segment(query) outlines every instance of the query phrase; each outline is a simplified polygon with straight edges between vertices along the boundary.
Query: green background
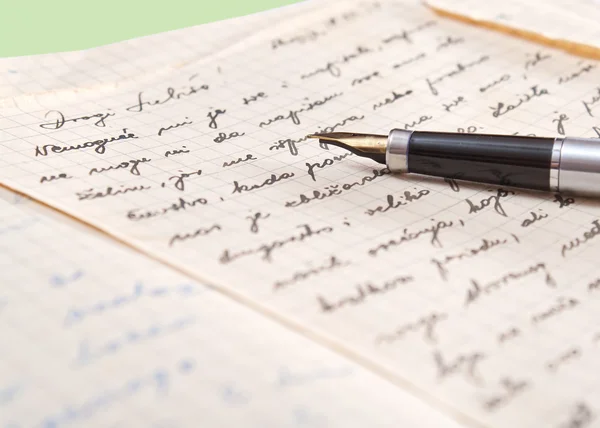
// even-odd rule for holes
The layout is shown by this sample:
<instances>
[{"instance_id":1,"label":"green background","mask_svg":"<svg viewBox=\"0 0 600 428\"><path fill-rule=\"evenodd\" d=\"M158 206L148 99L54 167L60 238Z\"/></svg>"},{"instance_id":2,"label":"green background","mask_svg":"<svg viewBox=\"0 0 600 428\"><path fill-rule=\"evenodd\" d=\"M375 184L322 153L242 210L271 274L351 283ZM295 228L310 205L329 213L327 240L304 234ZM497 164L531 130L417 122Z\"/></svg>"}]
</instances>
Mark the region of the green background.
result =
<instances>
[{"instance_id":1,"label":"green background","mask_svg":"<svg viewBox=\"0 0 600 428\"><path fill-rule=\"evenodd\" d=\"M133 38L249 14L299 2L299 0L125 0L0 0L0 57L17 56L77 50L89 48Z\"/></svg>"}]
</instances>

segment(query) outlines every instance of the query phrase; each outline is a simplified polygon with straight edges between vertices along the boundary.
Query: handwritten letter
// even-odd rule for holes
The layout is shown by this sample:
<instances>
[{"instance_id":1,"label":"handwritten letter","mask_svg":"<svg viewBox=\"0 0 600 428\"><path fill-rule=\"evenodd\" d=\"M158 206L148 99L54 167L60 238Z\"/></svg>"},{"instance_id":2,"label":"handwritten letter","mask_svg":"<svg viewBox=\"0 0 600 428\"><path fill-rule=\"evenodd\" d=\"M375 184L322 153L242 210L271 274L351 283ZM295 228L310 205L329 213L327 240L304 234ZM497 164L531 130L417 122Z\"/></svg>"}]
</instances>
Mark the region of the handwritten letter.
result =
<instances>
[{"instance_id":1,"label":"handwritten letter","mask_svg":"<svg viewBox=\"0 0 600 428\"><path fill-rule=\"evenodd\" d=\"M1 112L7 125L0 144L2 182L73 215L267 314L302 329L353 358L367 361L391 379L451 413L482 426L562 426L573 418L590 421L600 412L598 381L591 374L600 371L598 256L600 249L600 204L579 198L461 182L460 176L445 179L393 175L383 166L305 137L319 131L388 132L391 128L546 136L598 136L600 108L598 63L439 17L420 4L403 1L334 1L316 9L311 2L285 21L223 51L159 76L141 78L103 91L61 92L8 100ZM81 365L108 352L98 343L80 347ZM94 318L92 307L81 304L64 322L75 323ZM189 319L165 320L164 331L188 327ZM61 281L72 282L75 272L62 272ZM244 397L244 392L233 389L230 397ZM124 299L139 291L124 289ZM106 338L120 344L118 334Z\"/></svg>"}]
</instances>

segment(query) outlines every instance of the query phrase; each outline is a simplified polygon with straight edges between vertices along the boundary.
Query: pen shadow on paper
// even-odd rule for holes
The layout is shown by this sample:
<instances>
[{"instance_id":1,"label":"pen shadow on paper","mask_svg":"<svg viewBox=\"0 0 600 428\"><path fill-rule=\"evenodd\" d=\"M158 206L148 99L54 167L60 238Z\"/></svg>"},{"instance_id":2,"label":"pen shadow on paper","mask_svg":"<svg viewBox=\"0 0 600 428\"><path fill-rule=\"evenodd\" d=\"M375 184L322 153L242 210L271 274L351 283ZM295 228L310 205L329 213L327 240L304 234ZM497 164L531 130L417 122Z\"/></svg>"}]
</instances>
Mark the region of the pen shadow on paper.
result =
<instances>
[{"instance_id":1,"label":"pen shadow on paper","mask_svg":"<svg viewBox=\"0 0 600 428\"><path fill-rule=\"evenodd\" d=\"M452 193L457 194L464 192L465 196L480 193L501 189L513 192L515 197L523 197L541 202L547 201L560 202L561 206L570 205L577 206L583 208L600 208L600 201L591 197L585 197L580 195L560 194L546 191L515 187L508 184L484 183L476 182L454 178L448 178L415 174L393 174L389 174L390 178L399 182L398 192L404 189L406 185L423 186L436 189L440 191L447 189ZM376 164L371 161L362 159L354 159L353 164L346 164L348 168L357 173L368 173L378 168L384 168L384 165Z\"/></svg>"},{"instance_id":2,"label":"pen shadow on paper","mask_svg":"<svg viewBox=\"0 0 600 428\"><path fill-rule=\"evenodd\" d=\"M415 174L397 175L397 177L406 183L412 183L415 185L424 185L434 187L445 184L455 193L466 191L471 194L500 189L514 192L516 197L523 197L541 202L546 201L550 201L559 203L563 206L573 205L582 208L600 208L600 200L592 197L585 197L580 195L564 194L560 194L546 191L514 187L507 184L503 184L481 183L457 179L430 176Z\"/></svg>"}]
</instances>

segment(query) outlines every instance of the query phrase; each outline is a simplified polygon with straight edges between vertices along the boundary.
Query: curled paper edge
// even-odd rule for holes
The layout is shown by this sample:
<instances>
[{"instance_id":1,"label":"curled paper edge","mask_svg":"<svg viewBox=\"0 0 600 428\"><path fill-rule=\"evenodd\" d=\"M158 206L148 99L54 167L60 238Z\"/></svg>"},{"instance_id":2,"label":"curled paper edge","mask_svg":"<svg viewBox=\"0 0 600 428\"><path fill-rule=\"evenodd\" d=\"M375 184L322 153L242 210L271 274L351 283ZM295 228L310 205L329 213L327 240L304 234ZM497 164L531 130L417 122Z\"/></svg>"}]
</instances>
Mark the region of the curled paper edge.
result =
<instances>
[{"instance_id":1,"label":"curled paper edge","mask_svg":"<svg viewBox=\"0 0 600 428\"><path fill-rule=\"evenodd\" d=\"M546 46L562 50L570 54L590 59L600 60L600 46L590 45L563 39L555 38L528 29L515 27L508 24L502 24L498 22L486 19L481 19L461 14L455 11L444 9L424 1L424 5L440 16L473 25L481 27L523 39Z\"/></svg>"}]
</instances>

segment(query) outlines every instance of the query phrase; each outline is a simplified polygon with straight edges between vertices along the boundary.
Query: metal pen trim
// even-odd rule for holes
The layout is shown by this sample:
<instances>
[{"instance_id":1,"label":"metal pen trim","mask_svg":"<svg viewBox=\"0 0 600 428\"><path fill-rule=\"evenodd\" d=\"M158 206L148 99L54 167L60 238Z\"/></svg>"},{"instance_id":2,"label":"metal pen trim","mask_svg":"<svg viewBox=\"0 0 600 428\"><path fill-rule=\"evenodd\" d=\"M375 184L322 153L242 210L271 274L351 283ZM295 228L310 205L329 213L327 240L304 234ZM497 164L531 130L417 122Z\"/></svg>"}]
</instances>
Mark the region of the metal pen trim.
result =
<instances>
[{"instance_id":1,"label":"metal pen trim","mask_svg":"<svg viewBox=\"0 0 600 428\"><path fill-rule=\"evenodd\" d=\"M559 172L559 190L562 193L577 194L584 196L600 196L600 140L592 138L565 137L560 151Z\"/></svg>"},{"instance_id":2,"label":"metal pen trim","mask_svg":"<svg viewBox=\"0 0 600 428\"><path fill-rule=\"evenodd\" d=\"M409 144L413 131L409 131L397 129L390 130L388 137L388 141L386 149L386 164L390 172L407 173L408 171L408 166Z\"/></svg>"},{"instance_id":3,"label":"metal pen trim","mask_svg":"<svg viewBox=\"0 0 600 428\"><path fill-rule=\"evenodd\" d=\"M560 186L560 165L562 149L564 141L564 138L556 138L553 145L551 158L549 180L549 188L551 192L559 192Z\"/></svg>"}]
</instances>

